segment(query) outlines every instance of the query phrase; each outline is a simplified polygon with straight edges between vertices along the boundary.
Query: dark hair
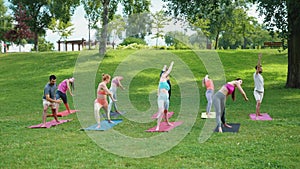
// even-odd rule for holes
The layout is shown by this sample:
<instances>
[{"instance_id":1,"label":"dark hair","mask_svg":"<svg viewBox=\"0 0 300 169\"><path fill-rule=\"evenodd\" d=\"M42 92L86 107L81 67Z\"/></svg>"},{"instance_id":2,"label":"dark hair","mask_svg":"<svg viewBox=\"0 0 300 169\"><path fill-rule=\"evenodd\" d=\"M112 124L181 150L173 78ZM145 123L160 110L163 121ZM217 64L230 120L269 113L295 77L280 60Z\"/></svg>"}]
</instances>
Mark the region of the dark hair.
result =
<instances>
[{"instance_id":1,"label":"dark hair","mask_svg":"<svg viewBox=\"0 0 300 169\"><path fill-rule=\"evenodd\" d=\"M257 64L255 67L256 71L258 67L258 66ZM259 66L262 67L262 65Z\"/></svg>"},{"instance_id":2,"label":"dark hair","mask_svg":"<svg viewBox=\"0 0 300 169\"><path fill-rule=\"evenodd\" d=\"M49 80L49 81L57 79L56 78L56 76L54 75L50 75Z\"/></svg>"},{"instance_id":3,"label":"dark hair","mask_svg":"<svg viewBox=\"0 0 300 169\"><path fill-rule=\"evenodd\" d=\"M235 101L235 89L232 94L232 100ZM235 81L242 80L241 78L236 78Z\"/></svg>"}]
</instances>

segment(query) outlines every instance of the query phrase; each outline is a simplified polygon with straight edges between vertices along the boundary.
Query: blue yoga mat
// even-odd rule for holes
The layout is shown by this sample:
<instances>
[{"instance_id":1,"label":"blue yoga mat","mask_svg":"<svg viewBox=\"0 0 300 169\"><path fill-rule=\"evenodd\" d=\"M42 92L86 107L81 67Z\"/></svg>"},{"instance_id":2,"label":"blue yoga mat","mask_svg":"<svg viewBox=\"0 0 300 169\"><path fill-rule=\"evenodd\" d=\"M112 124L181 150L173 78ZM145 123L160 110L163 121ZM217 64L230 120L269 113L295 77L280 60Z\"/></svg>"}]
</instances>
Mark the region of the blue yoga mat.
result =
<instances>
[{"instance_id":1,"label":"blue yoga mat","mask_svg":"<svg viewBox=\"0 0 300 169\"><path fill-rule=\"evenodd\" d=\"M110 112L110 116L113 117L117 117L126 113L127 112L119 112L121 113L114 112ZM104 113L102 114L104 118L107 118L106 114Z\"/></svg>"},{"instance_id":2,"label":"blue yoga mat","mask_svg":"<svg viewBox=\"0 0 300 169\"><path fill-rule=\"evenodd\" d=\"M122 122L122 119L118 119L116 120L111 120L115 123L107 123L109 122L105 120L100 122L101 126L100 128L97 128L97 124L95 124L89 127L83 129L81 130L92 131L104 131L109 129L118 124Z\"/></svg>"}]
</instances>

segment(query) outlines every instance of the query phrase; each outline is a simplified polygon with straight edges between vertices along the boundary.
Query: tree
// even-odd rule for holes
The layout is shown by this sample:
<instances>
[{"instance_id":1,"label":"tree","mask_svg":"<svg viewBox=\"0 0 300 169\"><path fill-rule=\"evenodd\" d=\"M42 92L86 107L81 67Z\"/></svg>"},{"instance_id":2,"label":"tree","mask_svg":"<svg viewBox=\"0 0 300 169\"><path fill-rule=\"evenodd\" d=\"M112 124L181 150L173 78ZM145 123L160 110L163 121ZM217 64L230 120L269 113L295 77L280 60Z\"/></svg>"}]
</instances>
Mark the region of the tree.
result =
<instances>
[{"instance_id":1,"label":"tree","mask_svg":"<svg viewBox=\"0 0 300 169\"><path fill-rule=\"evenodd\" d=\"M19 44L19 50L21 53L21 45L23 45L25 44L27 39L29 39L33 37L33 33L31 31L29 26L27 24L26 26L26 21L30 20L31 18L26 15L26 12L22 5L20 5L22 4L18 5L18 10L15 12L14 17L16 24L12 30L10 30L4 35L5 37L8 41L16 43L18 46Z\"/></svg>"},{"instance_id":2,"label":"tree","mask_svg":"<svg viewBox=\"0 0 300 169\"><path fill-rule=\"evenodd\" d=\"M268 23L270 27L278 29L282 31L281 33L284 37L286 33L288 45L288 71L287 78L286 87L291 88L300 88L300 47L299 49L300 43L300 11L299 13L300 7L300 1L296 0L284 0L280 1L266 0L253 0L254 3L257 2L259 7L260 12L265 15L265 22Z\"/></svg>"},{"instance_id":3,"label":"tree","mask_svg":"<svg viewBox=\"0 0 300 169\"><path fill-rule=\"evenodd\" d=\"M11 25L12 17L6 14L7 12L7 8L4 4L3 0L0 0L0 40L4 40L4 35L8 30L12 28L12 23Z\"/></svg>"},{"instance_id":4,"label":"tree","mask_svg":"<svg viewBox=\"0 0 300 169\"><path fill-rule=\"evenodd\" d=\"M152 28L156 29L155 30L155 33L153 38L156 38L156 48L158 45L158 38L163 38L164 36L163 32L165 31L161 30L172 20L166 16L165 12L161 10L162 11L159 11L154 14L152 14Z\"/></svg>"},{"instance_id":5,"label":"tree","mask_svg":"<svg viewBox=\"0 0 300 169\"><path fill-rule=\"evenodd\" d=\"M124 33L126 24L124 18L120 15L116 15L112 18L114 19L110 22L109 21L108 30L108 35L110 35L109 38L109 40L112 44L114 49L114 46L116 38L122 38L122 33L123 31ZM110 39L111 36L112 39Z\"/></svg>"},{"instance_id":6,"label":"tree","mask_svg":"<svg viewBox=\"0 0 300 169\"><path fill-rule=\"evenodd\" d=\"M225 25L231 17L232 19L233 11L238 5L242 6L246 5L243 0L234 0L236 1L229 0L225 0L203 1L194 1L174 0L162 0L169 3L167 5L169 10L169 14L173 14L175 16L179 17L183 17L193 24L199 19L208 20L209 24L207 30L210 34L210 38L214 39L215 43L215 50L218 46L218 42L221 32L225 31Z\"/></svg>"},{"instance_id":7,"label":"tree","mask_svg":"<svg viewBox=\"0 0 300 169\"><path fill-rule=\"evenodd\" d=\"M65 22L61 20L57 20L53 18L52 17L51 22L49 26L49 29L53 31L53 32L58 34L60 37L59 41L60 40L62 39L66 40L69 36L71 36L74 30L73 25L70 21L66 22L65 24Z\"/></svg>"},{"instance_id":8,"label":"tree","mask_svg":"<svg viewBox=\"0 0 300 169\"><path fill-rule=\"evenodd\" d=\"M101 9L101 5L100 1L88 0L81 0L81 2L83 5L85 12L85 16L84 14L85 20L86 18L88 22L89 40L89 51L91 48L91 42L90 33L91 29L96 29L97 27L96 25L99 20L102 8Z\"/></svg>"},{"instance_id":9,"label":"tree","mask_svg":"<svg viewBox=\"0 0 300 169\"><path fill-rule=\"evenodd\" d=\"M148 10L149 11L150 0L100 0L101 5L102 9L101 14L101 19L102 23L99 48L99 53L101 54L105 54L106 50L107 39L108 33L108 24L113 18L113 17L117 10L118 4L120 3L122 4L124 8L123 13L127 16L129 16L133 14L139 14L143 12Z\"/></svg>"},{"instance_id":10,"label":"tree","mask_svg":"<svg viewBox=\"0 0 300 169\"><path fill-rule=\"evenodd\" d=\"M72 15L76 7L80 4L80 0L8 0L13 4L9 7L15 12L18 4L22 4L27 12L27 16L31 16L31 20L29 20L26 22L28 26L30 26L31 31L34 33L34 50L38 52L38 40L39 36L44 36L49 25L51 21L51 18L59 19L63 21L63 22L67 22L70 21Z\"/></svg>"}]
</instances>

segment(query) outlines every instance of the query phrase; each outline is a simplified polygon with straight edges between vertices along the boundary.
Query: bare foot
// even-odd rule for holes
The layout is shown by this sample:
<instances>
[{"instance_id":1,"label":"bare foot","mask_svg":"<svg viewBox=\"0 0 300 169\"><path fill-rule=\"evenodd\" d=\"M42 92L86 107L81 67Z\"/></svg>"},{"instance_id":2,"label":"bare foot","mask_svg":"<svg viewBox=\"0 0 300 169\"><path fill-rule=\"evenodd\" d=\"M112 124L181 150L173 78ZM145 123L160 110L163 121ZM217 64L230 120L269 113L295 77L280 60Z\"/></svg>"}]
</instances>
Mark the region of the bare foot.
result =
<instances>
[{"instance_id":1,"label":"bare foot","mask_svg":"<svg viewBox=\"0 0 300 169\"><path fill-rule=\"evenodd\" d=\"M47 126L45 125L47 124L42 124L41 126L42 128Z\"/></svg>"},{"instance_id":2,"label":"bare foot","mask_svg":"<svg viewBox=\"0 0 300 169\"><path fill-rule=\"evenodd\" d=\"M222 134L222 128L220 127L218 129L220 134L221 132Z\"/></svg>"},{"instance_id":3,"label":"bare foot","mask_svg":"<svg viewBox=\"0 0 300 169\"><path fill-rule=\"evenodd\" d=\"M169 126L173 126L173 124L168 122L167 125Z\"/></svg>"},{"instance_id":4,"label":"bare foot","mask_svg":"<svg viewBox=\"0 0 300 169\"><path fill-rule=\"evenodd\" d=\"M226 123L223 125L228 128L232 128L232 126L231 126Z\"/></svg>"},{"instance_id":5,"label":"bare foot","mask_svg":"<svg viewBox=\"0 0 300 169\"><path fill-rule=\"evenodd\" d=\"M264 116L262 114L258 113L257 116Z\"/></svg>"},{"instance_id":6,"label":"bare foot","mask_svg":"<svg viewBox=\"0 0 300 169\"><path fill-rule=\"evenodd\" d=\"M57 119L56 123L60 123L59 119L58 121Z\"/></svg>"},{"instance_id":7,"label":"bare foot","mask_svg":"<svg viewBox=\"0 0 300 169\"><path fill-rule=\"evenodd\" d=\"M99 123L96 128L99 129L101 127Z\"/></svg>"},{"instance_id":8,"label":"bare foot","mask_svg":"<svg viewBox=\"0 0 300 169\"><path fill-rule=\"evenodd\" d=\"M113 124L115 123L111 120L106 120L109 122L107 123L111 123Z\"/></svg>"},{"instance_id":9,"label":"bare foot","mask_svg":"<svg viewBox=\"0 0 300 169\"><path fill-rule=\"evenodd\" d=\"M207 113L206 111L207 118L210 118L210 113Z\"/></svg>"},{"instance_id":10,"label":"bare foot","mask_svg":"<svg viewBox=\"0 0 300 169\"><path fill-rule=\"evenodd\" d=\"M159 126L157 126L155 130L158 131L159 131Z\"/></svg>"}]
</instances>

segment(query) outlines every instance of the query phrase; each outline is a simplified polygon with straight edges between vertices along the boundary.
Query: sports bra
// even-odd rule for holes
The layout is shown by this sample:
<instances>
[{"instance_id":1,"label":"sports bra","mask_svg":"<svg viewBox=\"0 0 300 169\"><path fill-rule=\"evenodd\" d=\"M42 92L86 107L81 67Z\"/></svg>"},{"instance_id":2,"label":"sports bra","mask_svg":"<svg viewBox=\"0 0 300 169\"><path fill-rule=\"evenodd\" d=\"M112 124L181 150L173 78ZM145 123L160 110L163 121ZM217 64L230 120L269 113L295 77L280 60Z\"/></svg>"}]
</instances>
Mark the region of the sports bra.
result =
<instances>
[{"instance_id":1,"label":"sports bra","mask_svg":"<svg viewBox=\"0 0 300 169\"><path fill-rule=\"evenodd\" d=\"M208 79L210 80L205 80L205 83L207 90L214 90L214 85L212 81L213 80Z\"/></svg>"},{"instance_id":2,"label":"sports bra","mask_svg":"<svg viewBox=\"0 0 300 169\"><path fill-rule=\"evenodd\" d=\"M228 83L224 86L226 87L228 91L228 95L232 94L234 92L235 88L234 86Z\"/></svg>"},{"instance_id":3,"label":"sports bra","mask_svg":"<svg viewBox=\"0 0 300 169\"><path fill-rule=\"evenodd\" d=\"M165 81L166 82L159 82L159 89L165 89L169 91L170 89L170 88L169 84Z\"/></svg>"}]
</instances>

